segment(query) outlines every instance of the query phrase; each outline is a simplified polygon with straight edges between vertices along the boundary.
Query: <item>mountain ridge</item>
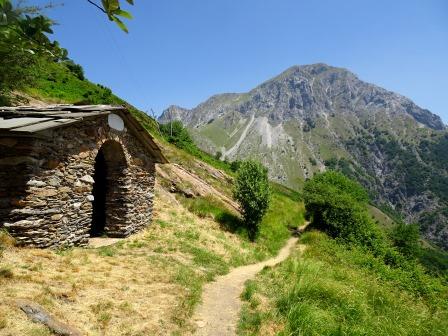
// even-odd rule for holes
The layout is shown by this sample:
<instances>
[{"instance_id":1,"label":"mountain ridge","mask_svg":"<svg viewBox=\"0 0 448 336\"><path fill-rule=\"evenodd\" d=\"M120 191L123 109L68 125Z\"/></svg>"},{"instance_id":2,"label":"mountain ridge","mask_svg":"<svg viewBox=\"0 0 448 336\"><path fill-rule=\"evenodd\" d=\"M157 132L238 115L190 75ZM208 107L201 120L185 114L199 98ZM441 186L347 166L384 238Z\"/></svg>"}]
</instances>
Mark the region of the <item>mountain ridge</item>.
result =
<instances>
[{"instance_id":1,"label":"mountain ridge","mask_svg":"<svg viewBox=\"0 0 448 336\"><path fill-rule=\"evenodd\" d=\"M418 107L413 101L403 95L385 89L375 84L360 80L354 73L344 68L330 66L324 63L314 63L316 64L302 65L295 65L287 69L280 74L272 78L265 81L251 90L241 93L225 93L212 95L212 96L192 109L188 109L177 105L172 105L165 109L159 119L161 122L168 122L167 115L174 112L173 120L177 117L177 113L181 112L189 114L202 107L214 103L218 100L227 99L231 98L234 103L245 97L243 96L254 94L259 90L278 80L292 75L297 72L302 74L319 75L325 72L329 71L333 73L338 72L348 76L352 79L357 80L387 95L392 95L410 105L409 109L411 113L413 107ZM447 127L439 116L426 109L417 108L421 110L421 115L409 113L411 115L415 118L415 120L424 124L429 127L439 130L443 130Z\"/></svg>"},{"instance_id":2,"label":"mountain ridge","mask_svg":"<svg viewBox=\"0 0 448 336\"><path fill-rule=\"evenodd\" d=\"M211 153L221 152L223 159L236 160L250 157L259 160L270 168L270 179L296 189L300 188L304 181L315 173L328 169L337 169L358 180L367 188L376 204L404 216L407 222L419 221L427 237L448 248L448 229L446 223L448 216L448 130L440 117L420 107L407 97L360 80L355 74L345 69L318 63L304 66L294 66L245 93L230 93L214 95L193 109L187 109L171 106L160 116L159 121L181 120L189 129L198 146Z\"/></svg>"}]
</instances>

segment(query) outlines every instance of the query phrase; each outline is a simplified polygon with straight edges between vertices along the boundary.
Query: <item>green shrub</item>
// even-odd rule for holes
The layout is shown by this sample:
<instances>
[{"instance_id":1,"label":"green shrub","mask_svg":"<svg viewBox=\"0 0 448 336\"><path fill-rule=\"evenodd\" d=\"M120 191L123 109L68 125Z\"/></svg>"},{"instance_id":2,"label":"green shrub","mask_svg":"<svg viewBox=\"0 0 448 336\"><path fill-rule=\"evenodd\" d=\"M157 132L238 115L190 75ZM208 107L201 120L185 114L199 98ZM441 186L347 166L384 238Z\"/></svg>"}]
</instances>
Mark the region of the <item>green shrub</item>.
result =
<instances>
[{"instance_id":1,"label":"green shrub","mask_svg":"<svg viewBox=\"0 0 448 336\"><path fill-rule=\"evenodd\" d=\"M68 60L64 62L65 66L80 80L85 80L84 71L84 70L81 65L77 64L71 60Z\"/></svg>"},{"instance_id":2,"label":"green shrub","mask_svg":"<svg viewBox=\"0 0 448 336\"><path fill-rule=\"evenodd\" d=\"M368 214L366 206L368 199L366 191L357 183L351 180L340 173L333 171L329 171L324 173L316 175L305 183L304 191L305 205L308 217L312 219L313 226L328 233L332 237L342 239L347 242L358 244L365 246L379 254L383 254L385 249L385 241L382 233Z\"/></svg>"},{"instance_id":3,"label":"green shrub","mask_svg":"<svg viewBox=\"0 0 448 336\"><path fill-rule=\"evenodd\" d=\"M14 275L12 271L9 267L1 267L0 270L0 279L4 278L5 279L9 279L13 278Z\"/></svg>"},{"instance_id":4,"label":"green shrub","mask_svg":"<svg viewBox=\"0 0 448 336\"><path fill-rule=\"evenodd\" d=\"M164 139L169 142L173 144L177 147L192 155L200 160L226 172L232 174L233 170L232 171L230 164L226 160L222 161L218 158L198 148L192 139L187 128L183 126L182 122L177 120L166 124L160 124L159 126L160 132Z\"/></svg>"},{"instance_id":5,"label":"green shrub","mask_svg":"<svg viewBox=\"0 0 448 336\"><path fill-rule=\"evenodd\" d=\"M448 285L448 252L444 251L436 246L430 246L428 247L421 247L418 256L418 260L425 268L430 274L443 277L445 278L445 281Z\"/></svg>"},{"instance_id":6,"label":"green shrub","mask_svg":"<svg viewBox=\"0 0 448 336\"><path fill-rule=\"evenodd\" d=\"M181 121L177 120L169 123L160 125L160 130L162 134L168 142L175 144L178 148L186 149L191 146L194 146L193 140L192 140L188 131L183 125Z\"/></svg>"},{"instance_id":7,"label":"green shrub","mask_svg":"<svg viewBox=\"0 0 448 336\"><path fill-rule=\"evenodd\" d=\"M420 248L419 242L420 238L419 228L417 224L413 224L407 225L404 223L400 223L395 226L391 234L391 238L395 247L397 248L400 253L409 258L412 258L418 255Z\"/></svg>"},{"instance_id":8,"label":"green shrub","mask_svg":"<svg viewBox=\"0 0 448 336\"><path fill-rule=\"evenodd\" d=\"M244 224L248 231L250 240L253 240L257 234L260 223L269 206L270 196L270 191L268 179L268 170L260 163L255 161L250 160L242 162L237 172L237 176L235 182L234 197L240 204L244 220Z\"/></svg>"},{"instance_id":9,"label":"green shrub","mask_svg":"<svg viewBox=\"0 0 448 336\"><path fill-rule=\"evenodd\" d=\"M234 172L236 172L239 168L241 164L241 161L239 160L235 160L230 163L230 169Z\"/></svg>"}]
</instances>

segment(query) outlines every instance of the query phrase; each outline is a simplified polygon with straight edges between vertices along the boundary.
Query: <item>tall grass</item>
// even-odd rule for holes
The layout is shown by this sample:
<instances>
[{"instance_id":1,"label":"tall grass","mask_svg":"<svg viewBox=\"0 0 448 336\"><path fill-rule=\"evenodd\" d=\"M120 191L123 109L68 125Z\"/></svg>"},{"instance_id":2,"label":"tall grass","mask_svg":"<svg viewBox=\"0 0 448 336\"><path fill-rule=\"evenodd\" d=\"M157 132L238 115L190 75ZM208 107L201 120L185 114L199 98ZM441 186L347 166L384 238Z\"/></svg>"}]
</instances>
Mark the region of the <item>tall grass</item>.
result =
<instances>
[{"instance_id":1,"label":"tall grass","mask_svg":"<svg viewBox=\"0 0 448 336\"><path fill-rule=\"evenodd\" d=\"M304 207L302 202L300 202L295 198L280 192L273 188L272 196L269 208L262 221L257 239L257 243L267 248L271 255L276 254L291 235L290 229L296 228L304 223Z\"/></svg>"},{"instance_id":2,"label":"tall grass","mask_svg":"<svg viewBox=\"0 0 448 336\"><path fill-rule=\"evenodd\" d=\"M418 279L412 278L412 273L405 269L394 269L377 261L373 256L358 249L349 249L321 233L311 232L304 235L302 240L308 244L306 252L301 256L297 252L284 263L273 269L265 269L251 286L251 297L244 308L240 323L240 334L247 335L264 334L265 326L279 329L279 335L445 335L448 328L448 288L439 278L431 278L425 275L426 288L422 290ZM261 308L250 303L258 297L263 297L270 303Z\"/></svg>"},{"instance_id":3,"label":"tall grass","mask_svg":"<svg viewBox=\"0 0 448 336\"><path fill-rule=\"evenodd\" d=\"M0 229L0 257L1 259L4 250L9 247L14 246L15 242L14 238L4 229Z\"/></svg>"},{"instance_id":4,"label":"tall grass","mask_svg":"<svg viewBox=\"0 0 448 336\"><path fill-rule=\"evenodd\" d=\"M272 190L272 196L270 205L267 212L262 221L258 235L254 244L259 251L259 258L261 259L275 254L279 251L291 234L290 229L296 228L304 223L304 207L302 202L298 201L298 194L286 188L275 186ZM249 243L249 236L246 228L242 225L240 217L228 210L224 204L212 196L206 196L189 199L182 197L181 201L186 208L191 212L202 218L208 217L217 221L223 229L237 234Z\"/></svg>"}]
</instances>

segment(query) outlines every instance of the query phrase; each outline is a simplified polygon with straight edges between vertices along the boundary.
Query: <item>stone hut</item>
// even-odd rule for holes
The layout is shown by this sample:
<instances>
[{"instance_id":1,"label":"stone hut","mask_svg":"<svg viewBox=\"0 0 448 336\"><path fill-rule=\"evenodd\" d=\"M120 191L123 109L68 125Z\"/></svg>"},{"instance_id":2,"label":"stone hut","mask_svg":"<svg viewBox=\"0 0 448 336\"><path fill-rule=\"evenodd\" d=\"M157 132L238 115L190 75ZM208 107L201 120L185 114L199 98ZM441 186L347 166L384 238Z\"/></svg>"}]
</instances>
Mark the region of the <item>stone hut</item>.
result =
<instances>
[{"instance_id":1,"label":"stone hut","mask_svg":"<svg viewBox=\"0 0 448 336\"><path fill-rule=\"evenodd\" d=\"M168 162L151 136L132 115L128 110L120 106L89 106L55 105L56 106L0 108L0 228L6 228L19 244L40 247L49 247L85 245L90 237L106 235L112 237L126 237L150 224L154 192L155 164Z\"/></svg>"}]
</instances>

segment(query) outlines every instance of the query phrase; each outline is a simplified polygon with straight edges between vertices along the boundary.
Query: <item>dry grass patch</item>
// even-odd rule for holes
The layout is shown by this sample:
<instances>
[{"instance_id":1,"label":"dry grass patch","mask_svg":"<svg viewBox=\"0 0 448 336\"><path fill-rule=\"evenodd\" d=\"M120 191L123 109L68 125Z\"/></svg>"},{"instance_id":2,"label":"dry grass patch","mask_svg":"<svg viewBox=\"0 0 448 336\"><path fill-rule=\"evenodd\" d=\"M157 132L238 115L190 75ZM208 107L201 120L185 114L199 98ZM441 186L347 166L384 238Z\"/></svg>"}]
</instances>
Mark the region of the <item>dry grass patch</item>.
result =
<instances>
[{"instance_id":1,"label":"dry grass patch","mask_svg":"<svg viewBox=\"0 0 448 336\"><path fill-rule=\"evenodd\" d=\"M179 166L165 172L168 178L158 175L152 224L146 230L111 245L94 248L75 248L55 250L17 249L11 237L4 232L0 233L0 335L49 335L49 330L32 322L16 306L16 299L28 299L41 305L51 314L63 322L80 330L87 335L187 335L193 328L190 318L201 296L203 284L214 279L218 275L227 273L230 268L259 261L275 254L289 236L287 226L301 225L303 208L294 197L277 190L271 207L262 225L260 237L256 243L248 241L243 234L235 231L227 224L238 215L230 198L231 177L190 157L188 163L182 170ZM201 196L192 202L168 192L170 186L169 181L173 176L181 182L189 182ZM219 201L212 201L210 194Z\"/></svg>"},{"instance_id":2,"label":"dry grass patch","mask_svg":"<svg viewBox=\"0 0 448 336\"><path fill-rule=\"evenodd\" d=\"M0 308L1 314L0 335L45 335L49 333L44 327L34 324L16 307L15 299L29 299L40 304L60 320L81 330L89 335L152 335L183 334L192 329L188 320L200 297L203 283L211 280L218 274L225 274L234 264L254 262L258 258L255 244L246 242L236 235L221 230L219 225L211 218L200 218L187 210L170 194L158 186L157 191L153 223L148 229L116 244L95 249L77 248L57 250L20 249L9 246L4 250L0 274Z\"/></svg>"}]
</instances>

